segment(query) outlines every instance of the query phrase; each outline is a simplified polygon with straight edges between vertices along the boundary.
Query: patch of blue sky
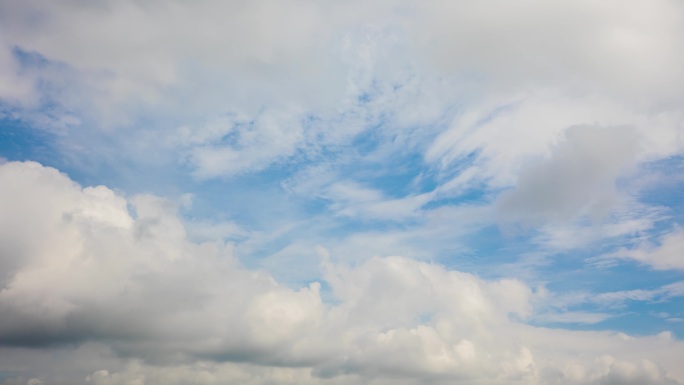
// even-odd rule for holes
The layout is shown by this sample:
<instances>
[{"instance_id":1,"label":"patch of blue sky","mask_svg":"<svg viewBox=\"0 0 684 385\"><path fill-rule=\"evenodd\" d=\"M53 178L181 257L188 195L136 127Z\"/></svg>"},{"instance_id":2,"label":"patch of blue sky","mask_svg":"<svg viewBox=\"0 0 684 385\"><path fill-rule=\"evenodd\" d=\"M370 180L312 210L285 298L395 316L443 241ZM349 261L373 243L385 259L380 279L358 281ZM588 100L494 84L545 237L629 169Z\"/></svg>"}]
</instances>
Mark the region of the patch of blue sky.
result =
<instances>
[{"instance_id":1,"label":"patch of blue sky","mask_svg":"<svg viewBox=\"0 0 684 385\"><path fill-rule=\"evenodd\" d=\"M34 122L29 120L7 117L0 120L0 156L10 161L36 161L46 166L53 167L68 175L77 182L83 185L94 185L110 183L110 179L106 177L100 177L95 173L90 173L79 164L75 164L72 157L65 156L63 150L59 147L60 133L39 126Z\"/></svg>"},{"instance_id":2,"label":"patch of blue sky","mask_svg":"<svg viewBox=\"0 0 684 385\"><path fill-rule=\"evenodd\" d=\"M187 192L183 189L193 182L188 175L188 170L181 167L167 167L162 164L156 164L122 156L110 157L101 157L101 152L96 153L82 152L78 154L68 153L68 147L62 147L60 133L37 126L36 122L16 119L1 119L0 124L0 155L10 161L36 161L46 166L53 167L68 175L71 179L84 186L105 185L115 190L124 191L128 194L151 193L163 196L178 196ZM103 143L107 138L100 138Z\"/></svg>"},{"instance_id":3,"label":"patch of blue sky","mask_svg":"<svg viewBox=\"0 0 684 385\"><path fill-rule=\"evenodd\" d=\"M639 189L637 197L641 203L656 206L663 206L667 208L673 218L684 218L684 157L680 156L675 156L642 165L639 174L633 183L640 184L634 187Z\"/></svg>"},{"instance_id":4,"label":"patch of blue sky","mask_svg":"<svg viewBox=\"0 0 684 385\"><path fill-rule=\"evenodd\" d=\"M494 227L487 227L479 231L474 231L466 235L460 234L452 236L432 237L427 237L421 241L431 251L435 261L451 269L467 272L486 278L496 279L508 275L508 271L502 271L497 268L503 264L510 263L518 260L519 254L525 250L516 250L512 252L506 249L505 245L498 242L499 238Z\"/></svg>"},{"instance_id":5,"label":"patch of blue sky","mask_svg":"<svg viewBox=\"0 0 684 385\"><path fill-rule=\"evenodd\" d=\"M353 137L350 143L350 147L361 156L366 155L374 151L382 144L383 138L378 128L382 125L380 123L375 122L366 128Z\"/></svg>"},{"instance_id":6,"label":"patch of blue sky","mask_svg":"<svg viewBox=\"0 0 684 385\"><path fill-rule=\"evenodd\" d=\"M681 273L674 270L654 270L631 260L618 260L616 264L609 267L588 264L584 256L590 255L594 253L585 252L553 256L549 265L543 267L539 272L548 278L547 285L552 291L559 291L584 290L596 293L642 289L653 289L669 283L677 282L683 278Z\"/></svg>"},{"instance_id":7,"label":"patch of blue sky","mask_svg":"<svg viewBox=\"0 0 684 385\"><path fill-rule=\"evenodd\" d=\"M358 181L367 186L371 186L380 191L388 198L401 198L411 194L417 194L431 191L435 188L437 183L429 172L430 170L420 163L421 155L417 153L413 153L402 157L393 158L391 164L385 164L379 163L360 168L350 165L348 172Z\"/></svg>"},{"instance_id":8,"label":"patch of blue sky","mask_svg":"<svg viewBox=\"0 0 684 385\"><path fill-rule=\"evenodd\" d=\"M625 313L620 317L611 318L604 321L604 326L613 329L619 328L629 330L631 334L640 335L646 335L659 333L665 331L671 331L679 338L684 337L684 323L679 320L682 315L682 309L684 309L684 297L672 297L674 298L661 299L650 301L628 301Z\"/></svg>"},{"instance_id":9,"label":"patch of blue sky","mask_svg":"<svg viewBox=\"0 0 684 385\"><path fill-rule=\"evenodd\" d=\"M374 100L376 96L376 93L367 91L364 91L357 95L356 99L357 103L362 104L368 103ZM394 87L393 90L397 90L399 88Z\"/></svg>"},{"instance_id":10,"label":"patch of blue sky","mask_svg":"<svg viewBox=\"0 0 684 385\"><path fill-rule=\"evenodd\" d=\"M405 148L400 145L392 149L387 149L388 138L386 138L381 126L389 123L383 123L365 130L354 137L349 147L345 150L346 158L341 165L337 163L337 167L345 177L382 192L388 198L400 198L413 194L418 194L433 191L440 183L437 172L424 162L423 155L420 148Z\"/></svg>"},{"instance_id":11,"label":"patch of blue sky","mask_svg":"<svg viewBox=\"0 0 684 385\"><path fill-rule=\"evenodd\" d=\"M531 324L540 326L564 328L574 330L601 330L621 332L635 336L641 336L658 334L664 332L671 332L678 338L684 337L684 324L681 311L684 307L684 296L666 299L641 301L627 300L621 306L608 307L604 305L590 303L572 307L564 311L571 312L580 312L587 315L594 314L599 315L594 322L554 322L532 321ZM601 315L607 315L603 320Z\"/></svg>"},{"instance_id":12,"label":"patch of blue sky","mask_svg":"<svg viewBox=\"0 0 684 385\"><path fill-rule=\"evenodd\" d=\"M423 206L423 209L428 210L434 209L447 206L456 206L466 204L486 204L491 203L492 197L491 193L484 189L484 186L478 185L477 187L465 189L457 195L453 196L439 197L427 203Z\"/></svg>"},{"instance_id":13,"label":"patch of blue sky","mask_svg":"<svg viewBox=\"0 0 684 385\"><path fill-rule=\"evenodd\" d=\"M46 130L31 129L27 124L21 120L8 118L0 120L0 156L10 161L23 161L32 160L57 167L64 167L65 165L58 161L57 151L54 147L55 138L55 134Z\"/></svg>"},{"instance_id":14,"label":"patch of blue sky","mask_svg":"<svg viewBox=\"0 0 684 385\"><path fill-rule=\"evenodd\" d=\"M412 229L416 227L417 223L422 220L419 218L405 219L400 221L361 217L360 218L340 215L331 217L326 216L329 220L333 221L335 225L334 230L334 234L329 235L341 238L346 237L357 233L372 232L393 232Z\"/></svg>"},{"instance_id":15,"label":"patch of blue sky","mask_svg":"<svg viewBox=\"0 0 684 385\"><path fill-rule=\"evenodd\" d=\"M513 264L519 261L521 257L534 250L532 246L518 237L505 233L498 225L489 225L459 238L458 243L466 247L459 250L457 254L449 253L448 249L440 251L437 255L440 262L451 268L469 271L486 278L501 278L511 272L499 269L500 265Z\"/></svg>"},{"instance_id":16,"label":"patch of blue sky","mask_svg":"<svg viewBox=\"0 0 684 385\"><path fill-rule=\"evenodd\" d=\"M230 219L245 225L249 228L258 229L270 228L280 222L284 222L304 217L308 210L315 209L302 204L302 199L284 193L280 184L280 176L274 179L273 174L278 172L272 170L268 172L236 176L228 180L224 179L215 179L203 181L195 181L185 186L185 193L193 194L192 209L186 214L197 218L216 219Z\"/></svg>"},{"instance_id":17,"label":"patch of blue sky","mask_svg":"<svg viewBox=\"0 0 684 385\"><path fill-rule=\"evenodd\" d=\"M555 293L568 293L581 292L587 294L588 300L603 293L614 293L634 291L658 291L665 285L679 282L682 278L681 274L674 271L658 271L646 269L641 265L626 261L607 269L586 266L580 258L559 258L555 257L552 264L538 272L544 274L546 288ZM569 307L569 311L580 311L592 313L604 313L618 315L592 325L584 325L580 323L570 324L569 328L586 329L601 329L622 331L627 333L646 334L668 330L673 330L680 334L683 330L681 325L670 325L667 321L654 318L651 314L664 312L676 314L681 311L682 297L666 298L657 295L645 301L628 300L614 305L586 302ZM552 323L544 326L554 326Z\"/></svg>"}]
</instances>

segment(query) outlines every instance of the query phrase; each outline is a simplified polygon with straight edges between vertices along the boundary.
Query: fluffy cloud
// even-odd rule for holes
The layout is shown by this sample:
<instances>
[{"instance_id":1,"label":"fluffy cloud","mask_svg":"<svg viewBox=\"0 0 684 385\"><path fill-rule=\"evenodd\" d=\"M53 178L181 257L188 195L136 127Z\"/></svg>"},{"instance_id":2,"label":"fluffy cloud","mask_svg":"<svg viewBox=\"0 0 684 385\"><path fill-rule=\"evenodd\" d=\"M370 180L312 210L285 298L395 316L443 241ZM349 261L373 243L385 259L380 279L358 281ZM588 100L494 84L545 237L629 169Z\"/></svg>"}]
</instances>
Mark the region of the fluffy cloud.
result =
<instances>
[{"instance_id":1,"label":"fluffy cloud","mask_svg":"<svg viewBox=\"0 0 684 385\"><path fill-rule=\"evenodd\" d=\"M335 301L323 301L319 282L297 289L280 286L268 273L239 267L227 244L189 242L172 203L150 195L125 198L103 186L83 188L56 170L33 163L0 164L0 197L1 259L5 272L0 293L0 354L8 358L0 370L18 372L24 377L59 384L54 372L63 371L60 378L81 376L77 383L116 384L207 383L314 383L375 382L425 383L458 380L471 384L526 383L638 383L668 384L683 379L671 357L682 353L683 343L666 336L628 339L609 333L591 333L535 328L520 322L533 314L536 293L518 280L485 281L472 275L400 257L374 258L353 267L324 263L324 281ZM56 350L73 357L89 350L100 352L76 373L43 355Z\"/></svg>"}]
</instances>

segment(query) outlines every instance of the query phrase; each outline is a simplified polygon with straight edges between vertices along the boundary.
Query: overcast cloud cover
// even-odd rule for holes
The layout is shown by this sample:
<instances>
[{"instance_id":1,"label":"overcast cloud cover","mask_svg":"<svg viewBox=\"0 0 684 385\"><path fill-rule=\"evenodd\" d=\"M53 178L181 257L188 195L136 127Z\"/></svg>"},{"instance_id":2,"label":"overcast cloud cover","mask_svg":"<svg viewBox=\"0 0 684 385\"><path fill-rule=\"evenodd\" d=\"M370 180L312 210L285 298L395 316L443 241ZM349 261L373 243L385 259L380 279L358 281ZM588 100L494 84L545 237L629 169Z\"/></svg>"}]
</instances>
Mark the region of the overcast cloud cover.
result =
<instances>
[{"instance_id":1,"label":"overcast cloud cover","mask_svg":"<svg viewBox=\"0 0 684 385\"><path fill-rule=\"evenodd\" d=\"M0 385L334 384L603 385L684 384L684 106L684 4L676 0L541 1L267 0L122 0L0 0Z\"/></svg>"}]
</instances>

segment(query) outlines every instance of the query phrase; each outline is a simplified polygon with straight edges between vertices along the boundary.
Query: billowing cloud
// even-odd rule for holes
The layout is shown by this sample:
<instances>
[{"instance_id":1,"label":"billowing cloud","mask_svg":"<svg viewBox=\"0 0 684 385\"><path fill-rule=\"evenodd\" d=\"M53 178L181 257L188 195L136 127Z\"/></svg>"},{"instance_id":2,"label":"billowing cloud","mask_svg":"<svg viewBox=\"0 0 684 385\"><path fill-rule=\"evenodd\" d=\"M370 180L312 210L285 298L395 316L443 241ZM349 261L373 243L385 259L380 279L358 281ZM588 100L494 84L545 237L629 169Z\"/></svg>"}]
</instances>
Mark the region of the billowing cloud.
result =
<instances>
[{"instance_id":1,"label":"billowing cloud","mask_svg":"<svg viewBox=\"0 0 684 385\"><path fill-rule=\"evenodd\" d=\"M78 349L100 349L105 360L92 362L79 381L100 384L151 384L192 382L214 384L242 381L249 383L283 382L316 383L365 382L369 381L419 383L447 381L470 383L597 383L629 383L647 380L655 384L676 383L674 378L682 379L670 357L682 353L682 343L669 337L627 339L608 333L575 332L531 327L522 322L533 314L536 292L516 279L489 281L437 265L398 257L374 258L354 267L323 262L323 280L295 290L277 283L267 272L242 268L232 255L230 244L189 242L172 203L151 195L124 197L103 186L83 188L56 170L33 163L10 162L0 165L2 236L2 264L7 267L0 296L0 340L2 355L23 357L24 363L39 359L44 349L58 349L68 355L80 354ZM40 379L52 372L31 366L20 375ZM323 301L321 282L329 288L333 301ZM0 369L13 371L11 362ZM640 349L623 349L630 344Z\"/></svg>"}]
</instances>

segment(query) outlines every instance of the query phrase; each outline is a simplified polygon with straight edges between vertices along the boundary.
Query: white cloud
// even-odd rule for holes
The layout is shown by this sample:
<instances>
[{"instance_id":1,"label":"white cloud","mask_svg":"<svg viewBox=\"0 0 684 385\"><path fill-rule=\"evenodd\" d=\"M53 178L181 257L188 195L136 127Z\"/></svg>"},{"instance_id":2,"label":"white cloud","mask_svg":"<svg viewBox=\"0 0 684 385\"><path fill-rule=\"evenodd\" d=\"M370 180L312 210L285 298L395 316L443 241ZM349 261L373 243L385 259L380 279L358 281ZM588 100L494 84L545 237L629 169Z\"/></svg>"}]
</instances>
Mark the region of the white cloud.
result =
<instances>
[{"instance_id":1,"label":"white cloud","mask_svg":"<svg viewBox=\"0 0 684 385\"><path fill-rule=\"evenodd\" d=\"M577 92L596 92L640 105L658 109L676 108L683 95L673 84L682 81L683 54L675 49L683 32L681 4L668 0L660 0L647 3L636 1L610 1L598 3L569 1L556 2L552 4L533 0L513 3L494 0L474 3L464 1L444 2L434 1L416 9L418 23L413 31L419 36L420 47L445 71L467 71L490 83L490 92L506 89L526 88L549 84Z\"/></svg>"},{"instance_id":2,"label":"white cloud","mask_svg":"<svg viewBox=\"0 0 684 385\"><path fill-rule=\"evenodd\" d=\"M150 195L124 197L103 186L82 188L55 170L32 163L0 163L0 369L21 374L6 383L29 382L105 384L242 383L349 383L400 384L451 382L494 384L666 384L684 380L679 362L684 346L667 335L627 339L611 334L526 327L525 320L590 324L613 314L567 310L580 302L617 308L629 300L649 301L681 295L680 283L657 289L548 298L565 302L553 308L539 298L543 294L516 280L489 281L438 265L386 254L428 259L436 246L462 250L461 237L496 221L490 201L503 220L540 225L536 243L551 249L570 249L633 235L636 243L663 213L639 203L616 183L640 163L681 153L682 83L682 6L675 1L541 2L452 2L358 1L330 4L305 0L233 2L65 1L0 3L0 115L61 131L58 144L77 163L83 154L102 159L189 165L200 179L260 172L279 162L298 163L294 176L285 182L286 192L325 199L336 219L414 221L420 226L361 232L322 242L318 227L267 258L261 264L310 278L320 270L312 250L318 242L334 251L334 262L323 263L324 279L294 290L265 272L240 267L231 244L207 241L229 235L247 238L238 251L248 253L261 244L300 230L291 222L271 233L245 230L233 221L181 223L170 201ZM420 176L434 174L437 186L394 195L344 172L379 164L394 168L397 155L423 155ZM619 254L659 269L681 269L681 231L677 229L654 244L645 244ZM475 204L424 209L426 203L460 196L475 187L487 195ZM305 223L334 227L325 215ZM368 149L353 148L364 132ZM54 351L80 366L48 357ZM301 172L302 163L317 165Z\"/></svg>"},{"instance_id":3,"label":"white cloud","mask_svg":"<svg viewBox=\"0 0 684 385\"><path fill-rule=\"evenodd\" d=\"M229 130L236 136L235 143L220 143L222 136L218 140L203 142L198 146L190 147L189 161L197 168L196 175L203 178L215 177L223 175L233 175L248 172L262 170L275 161L293 156L297 148L301 146L304 138L304 129L299 121L303 114L299 112L284 111L280 112L270 112L262 114L253 121L244 123Z\"/></svg>"},{"instance_id":4,"label":"white cloud","mask_svg":"<svg viewBox=\"0 0 684 385\"><path fill-rule=\"evenodd\" d=\"M276 86L279 79L287 79L286 74L297 76L299 83L316 87L316 73L325 68L322 61L326 56L313 53L327 42L334 27L339 26L345 15L341 12L336 15L319 4L303 1L276 2L266 1L246 3L205 2L189 4L181 2L122 2L102 1L87 4L65 1L56 3L27 2L20 4L3 4L3 29L8 44L39 53L49 59L65 63L90 76L91 85L101 89L102 93L120 102L133 95L146 102L158 102L165 88L186 82L189 75L201 80L200 71L226 75L226 69L239 72L252 78L252 84L258 84L258 77L270 78ZM301 75L313 68L309 81ZM263 82L260 87L270 89L268 82ZM326 89L335 89L327 81Z\"/></svg>"},{"instance_id":5,"label":"white cloud","mask_svg":"<svg viewBox=\"0 0 684 385\"><path fill-rule=\"evenodd\" d=\"M105 187L82 188L55 170L33 163L11 163L0 164L1 202L2 263L12 265L1 290L0 355L15 358L1 361L0 370L12 370L15 361L29 366L19 372L48 381L57 371L63 379L77 374L69 366L51 367L60 364L41 352L58 351L68 355L81 354L69 345L101 351L80 365L80 383L110 384L195 382L204 384L243 383L343 383L347 381L389 383L400 377L406 384L459 380L485 384L548 383L552 378L599 384L611 378L669 384L664 367L681 381L684 377L669 356L682 355L683 343L669 338L644 337L626 341L607 333L574 332L530 327L512 319L525 319L533 315L534 292L518 280L485 281L472 275L401 257L375 257L354 267L327 263L324 278L336 302L323 303L318 282L295 290L280 285L265 272L242 269L222 244L189 242L170 202L150 195L125 199ZM626 344L638 344L640 349L627 349ZM582 370L566 372L571 364ZM47 365L31 366L42 359ZM609 365L601 356L610 354Z\"/></svg>"},{"instance_id":6,"label":"white cloud","mask_svg":"<svg viewBox=\"0 0 684 385\"><path fill-rule=\"evenodd\" d=\"M627 173L634 163L638 147L638 138L632 128L626 127L603 128L599 127L577 126L566 131L566 138L553 151L549 160L532 165L522 171L520 178L514 190L500 195L497 203L504 219L508 217L523 221L552 220L564 220L588 215L598 219L608 214L618 198L616 183L618 177Z\"/></svg>"},{"instance_id":7,"label":"white cloud","mask_svg":"<svg viewBox=\"0 0 684 385\"><path fill-rule=\"evenodd\" d=\"M425 161L444 172L447 179L441 189L443 194L457 196L469 188L482 186L497 189L515 186L525 178L529 184L533 168L539 174L544 163L548 163L546 173L536 179L547 177L550 172L557 181L568 184L586 182L595 174L594 183L610 183L616 172L628 171L630 166L678 153L682 149L679 137L681 111L672 111L656 114L636 109L630 109L624 101L598 94L578 95L549 86L533 88L501 95L495 94L473 101L457 115L448 128L437 136L425 152ZM584 172L582 181L572 181L560 162L565 162L566 167L579 168L582 161L586 166L596 160L603 168ZM615 135L615 146L601 147L608 141L613 145L610 135ZM585 157L584 150L591 151L591 158Z\"/></svg>"},{"instance_id":8,"label":"white cloud","mask_svg":"<svg viewBox=\"0 0 684 385\"><path fill-rule=\"evenodd\" d=\"M495 0L480 3L427 1L418 6L404 1L354 1L341 4L324 4L306 0L235 2L168 2L102 1L86 3L66 1L47 2L33 1L0 4L3 38L0 59L0 75L10 87L0 88L0 95L8 104L25 106L15 111L23 118L32 117L40 126L69 115L76 123L65 123L72 132L59 139L64 148L83 151L94 141L105 141L138 158L154 158L165 151L197 168L197 176L212 177L262 170L273 163L326 146L348 146L350 138L366 130L383 130L384 146L422 150L451 115L459 118L431 145L425 156L428 163L444 165L478 152L478 177L498 186L510 186L525 161L548 153L549 147L570 125L634 125L641 131L659 133L645 136L672 152L680 150L671 122L681 116L681 70L684 57L676 48L682 31L682 9L677 2L661 0L644 3L609 1L600 5L565 1L553 6L533 0L514 5ZM221 123L232 112L254 123L247 129ZM53 102L49 119L39 119L32 100ZM11 48L41 55L22 64ZM313 116L321 120L302 128L303 121ZM230 134L239 137L239 143L225 143ZM371 98L367 104L357 102L362 97ZM108 127L104 134L93 127ZM383 119L386 127L375 128Z\"/></svg>"},{"instance_id":9,"label":"white cloud","mask_svg":"<svg viewBox=\"0 0 684 385\"><path fill-rule=\"evenodd\" d=\"M623 249L609 255L604 258L621 258L632 259L641 263L648 265L657 270L678 269L684 269L684 230L676 226L673 230L661 236L656 244L649 242L645 242L633 249Z\"/></svg>"}]
</instances>

